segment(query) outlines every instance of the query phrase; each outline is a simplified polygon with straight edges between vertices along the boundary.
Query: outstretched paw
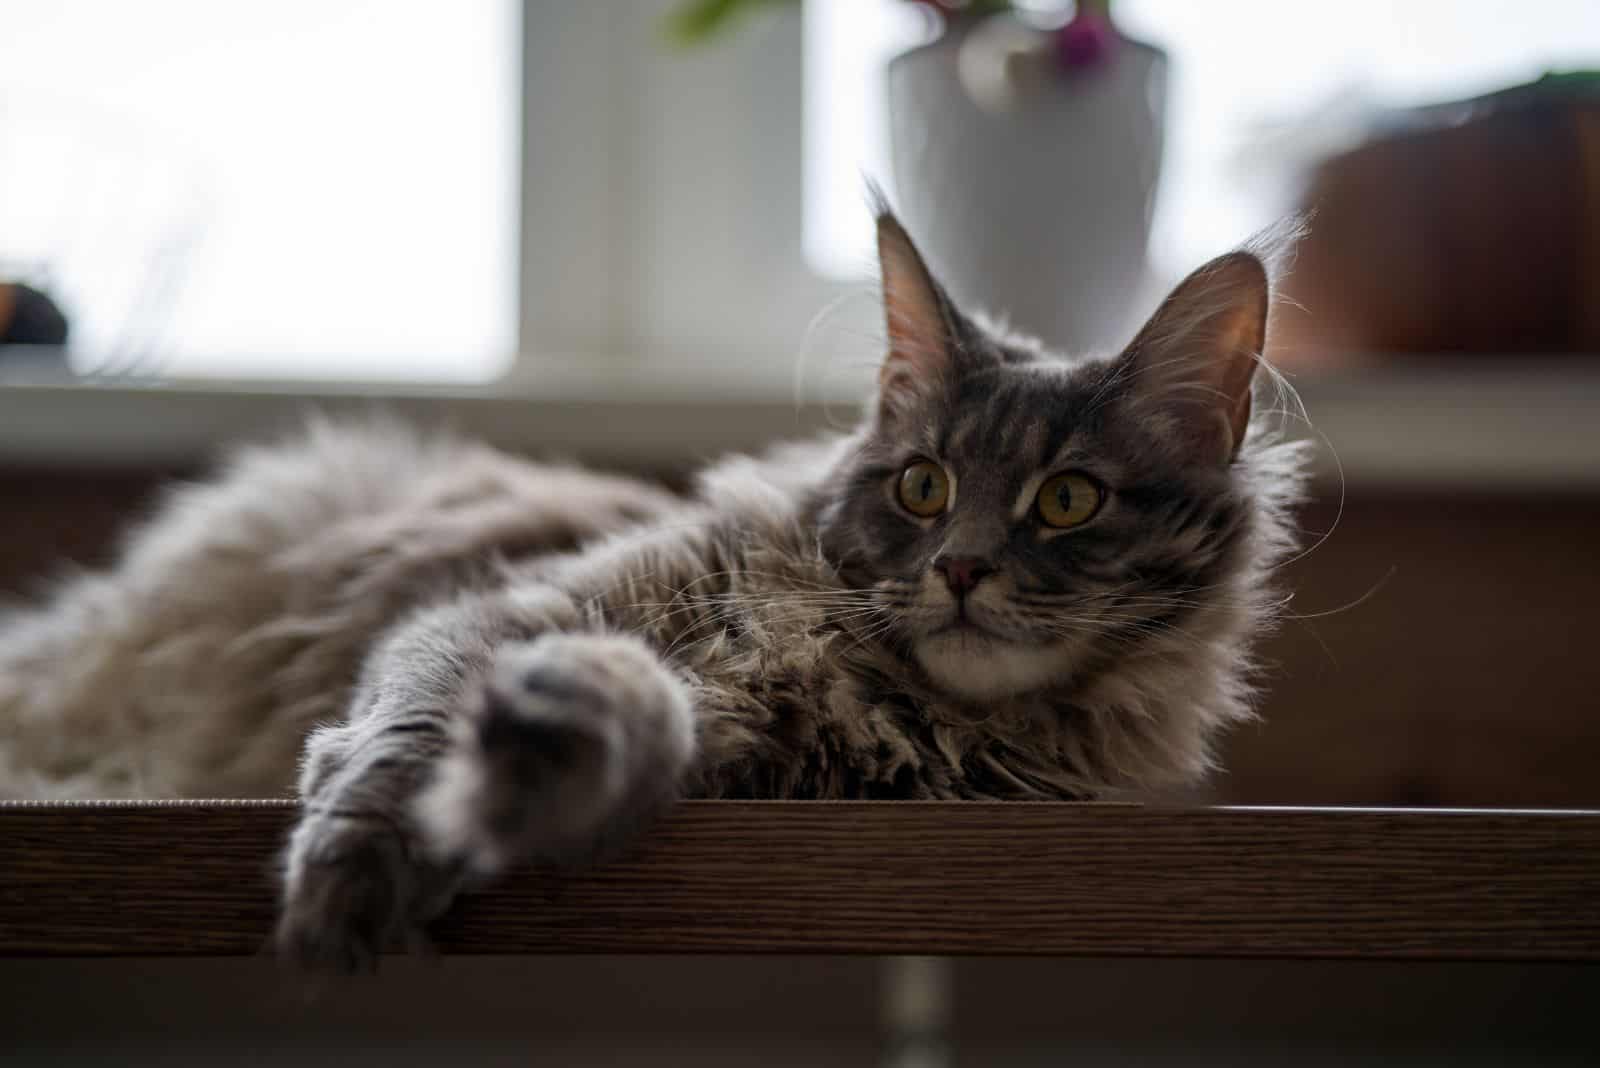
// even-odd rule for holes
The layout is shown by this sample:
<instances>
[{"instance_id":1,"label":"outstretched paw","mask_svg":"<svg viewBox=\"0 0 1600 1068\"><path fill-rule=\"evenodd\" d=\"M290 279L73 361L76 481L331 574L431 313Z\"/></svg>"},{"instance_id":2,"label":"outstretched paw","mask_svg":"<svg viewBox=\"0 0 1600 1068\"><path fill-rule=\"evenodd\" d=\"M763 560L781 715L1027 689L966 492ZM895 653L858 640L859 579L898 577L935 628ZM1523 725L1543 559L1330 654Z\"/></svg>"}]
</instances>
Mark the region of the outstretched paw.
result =
<instances>
[{"instance_id":1,"label":"outstretched paw","mask_svg":"<svg viewBox=\"0 0 1600 1068\"><path fill-rule=\"evenodd\" d=\"M693 721L684 685L641 643L619 636L553 634L502 652L460 727L454 745L431 786L419 798L416 815L433 854L486 874L527 856L559 857L591 850L611 825L674 793L693 747Z\"/></svg>"},{"instance_id":2,"label":"outstretched paw","mask_svg":"<svg viewBox=\"0 0 1600 1068\"><path fill-rule=\"evenodd\" d=\"M276 933L278 953L290 963L312 972L345 974L375 970L378 956L446 907L459 881L451 871L419 857L412 841L396 824L380 818L310 812L304 817L292 835L286 856L284 896Z\"/></svg>"}]
</instances>

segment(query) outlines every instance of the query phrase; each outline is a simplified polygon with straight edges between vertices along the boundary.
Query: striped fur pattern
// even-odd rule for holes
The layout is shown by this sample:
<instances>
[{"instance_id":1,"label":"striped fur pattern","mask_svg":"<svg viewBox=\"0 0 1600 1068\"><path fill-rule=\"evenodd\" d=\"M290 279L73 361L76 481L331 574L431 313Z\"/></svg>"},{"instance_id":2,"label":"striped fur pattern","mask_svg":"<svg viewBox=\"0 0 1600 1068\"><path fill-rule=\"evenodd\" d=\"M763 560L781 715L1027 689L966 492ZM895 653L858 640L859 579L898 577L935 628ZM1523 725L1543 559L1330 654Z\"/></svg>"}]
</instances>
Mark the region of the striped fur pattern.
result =
<instances>
[{"instance_id":1,"label":"striped fur pattern","mask_svg":"<svg viewBox=\"0 0 1600 1068\"><path fill-rule=\"evenodd\" d=\"M718 463L682 499L632 480L528 463L473 445L378 424L318 425L292 443L245 452L217 481L181 490L132 540L116 569L73 579L51 600L0 623L0 797L301 795L306 810L285 853L280 947L296 961L322 969L353 969L445 907L459 887L526 858L581 859L627 839L672 797L1084 799L1193 781L1210 767L1217 732L1250 714L1253 642L1274 618L1271 570L1289 554L1305 456L1250 415L1252 373L1265 340L1267 271L1259 254L1239 252L1196 273L1122 355L1068 361L953 309L892 217L879 222L890 345L877 400L855 431ZM1060 471L1081 472L1104 491L1099 512L1068 530L1041 521L1040 488ZM948 502L936 516L914 515L896 494L908 464L931 460L950 476ZM977 584L959 589L942 560L981 561Z\"/></svg>"}]
</instances>

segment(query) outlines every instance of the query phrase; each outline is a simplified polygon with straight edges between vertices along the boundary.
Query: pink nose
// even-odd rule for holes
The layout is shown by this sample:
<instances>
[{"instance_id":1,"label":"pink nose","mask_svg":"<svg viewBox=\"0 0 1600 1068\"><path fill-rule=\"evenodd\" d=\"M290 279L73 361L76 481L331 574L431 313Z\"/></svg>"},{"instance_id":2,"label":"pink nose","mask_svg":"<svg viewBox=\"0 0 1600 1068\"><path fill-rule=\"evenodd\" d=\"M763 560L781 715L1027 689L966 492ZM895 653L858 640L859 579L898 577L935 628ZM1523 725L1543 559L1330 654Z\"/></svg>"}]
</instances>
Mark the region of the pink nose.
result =
<instances>
[{"instance_id":1,"label":"pink nose","mask_svg":"<svg viewBox=\"0 0 1600 1068\"><path fill-rule=\"evenodd\" d=\"M969 593L985 577L994 573L995 569L982 559L974 557L963 557L941 556L935 560L933 565L936 570L942 573L950 590L959 597Z\"/></svg>"}]
</instances>

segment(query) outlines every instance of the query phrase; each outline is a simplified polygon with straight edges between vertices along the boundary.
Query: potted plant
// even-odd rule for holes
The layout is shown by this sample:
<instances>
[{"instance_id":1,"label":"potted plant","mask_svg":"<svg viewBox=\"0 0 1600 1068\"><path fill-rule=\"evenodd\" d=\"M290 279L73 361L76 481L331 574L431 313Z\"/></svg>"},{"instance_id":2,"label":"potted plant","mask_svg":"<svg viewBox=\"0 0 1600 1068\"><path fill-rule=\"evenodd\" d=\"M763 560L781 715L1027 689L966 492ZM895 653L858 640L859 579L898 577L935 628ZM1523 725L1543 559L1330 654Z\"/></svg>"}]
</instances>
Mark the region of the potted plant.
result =
<instances>
[{"instance_id":1,"label":"potted plant","mask_svg":"<svg viewBox=\"0 0 1600 1068\"><path fill-rule=\"evenodd\" d=\"M1121 342L1138 312L1164 138L1167 62L1164 52L1121 34L1113 19L1111 0L1082 0L1041 15L1038 3L1021 10L1010 0L904 0L926 7L943 25L938 37L893 59L887 77L895 207L956 301L988 309L1011 325L1067 350L1091 350ZM698 0L677 9L670 27L681 40L704 40L745 12L784 0Z\"/></svg>"}]
</instances>

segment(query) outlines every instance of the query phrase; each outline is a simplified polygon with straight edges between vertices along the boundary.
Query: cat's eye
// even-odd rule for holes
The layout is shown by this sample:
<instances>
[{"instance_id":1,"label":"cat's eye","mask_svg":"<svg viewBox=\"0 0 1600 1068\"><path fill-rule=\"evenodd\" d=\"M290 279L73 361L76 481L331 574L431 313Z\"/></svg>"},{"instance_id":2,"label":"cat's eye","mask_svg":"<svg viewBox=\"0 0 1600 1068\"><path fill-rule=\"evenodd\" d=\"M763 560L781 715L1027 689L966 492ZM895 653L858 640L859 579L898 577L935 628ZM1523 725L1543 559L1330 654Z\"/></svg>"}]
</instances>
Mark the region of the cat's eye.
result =
<instances>
[{"instance_id":1,"label":"cat's eye","mask_svg":"<svg viewBox=\"0 0 1600 1068\"><path fill-rule=\"evenodd\" d=\"M949 479L944 469L937 463L926 459L915 461L907 466L901 475L898 486L898 495L901 505L913 514L924 518L935 516L943 512L948 504L949 494Z\"/></svg>"},{"instance_id":2,"label":"cat's eye","mask_svg":"<svg viewBox=\"0 0 1600 1068\"><path fill-rule=\"evenodd\" d=\"M1078 473L1066 473L1052 476L1043 483L1038 494L1036 507L1041 520L1051 527L1066 528L1078 526L1093 517L1103 503L1103 494L1098 484L1086 476Z\"/></svg>"}]
</instances>

